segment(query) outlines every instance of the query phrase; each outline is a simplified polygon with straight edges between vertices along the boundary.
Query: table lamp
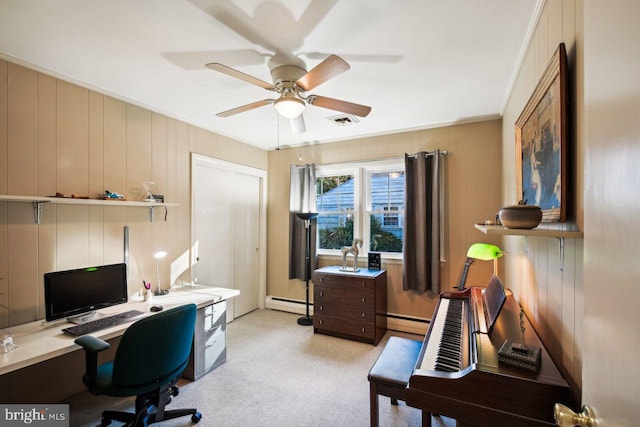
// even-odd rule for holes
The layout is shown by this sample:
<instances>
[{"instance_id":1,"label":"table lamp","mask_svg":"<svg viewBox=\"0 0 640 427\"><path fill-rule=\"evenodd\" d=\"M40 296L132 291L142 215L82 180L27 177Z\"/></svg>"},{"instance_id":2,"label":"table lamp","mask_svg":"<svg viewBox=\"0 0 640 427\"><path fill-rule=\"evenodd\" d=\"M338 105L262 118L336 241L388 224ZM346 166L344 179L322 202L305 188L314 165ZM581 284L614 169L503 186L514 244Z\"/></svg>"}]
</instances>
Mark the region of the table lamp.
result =
<instances>
[{"instance_id":1,"label":"table lamp","mask_svg":"<svg viewBox=\"0 0 640 427\"><path fill-rule=\"evenodd\" d=\"M156 259L156 265L157 277L158 281L157 288L154 294L154 295L158 296L167 294L169 290L162 290L160 281L159 264L160 259L166 257L167 253L166 251L158 251L154 254L154 258Z\"/></svg>"},{"instance_id":2,"label":"table lamp","mask_svg":"<svg viewBox=\"0 0 640 427\"><path fill-rule=\"evenodd\" d=\"M470 246L467 253L467 257L476 259L485 260L493 260L494 264L493 266L494 268L493 274L498 277L498 268L497 259L505 254L503 253L500 248L494 245L483 243L475 243Z\"/></svg>"}]
</instances>

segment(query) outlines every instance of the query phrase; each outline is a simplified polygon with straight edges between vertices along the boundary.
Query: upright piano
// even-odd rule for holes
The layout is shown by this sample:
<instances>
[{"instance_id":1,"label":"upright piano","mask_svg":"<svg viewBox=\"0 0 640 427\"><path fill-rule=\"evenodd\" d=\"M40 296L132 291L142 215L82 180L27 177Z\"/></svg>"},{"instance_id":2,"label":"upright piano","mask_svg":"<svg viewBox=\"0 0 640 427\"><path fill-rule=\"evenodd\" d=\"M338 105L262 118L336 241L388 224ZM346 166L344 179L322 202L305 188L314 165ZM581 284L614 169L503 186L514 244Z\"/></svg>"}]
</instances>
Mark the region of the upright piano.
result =
<instances>
[{"instance_id":1,"label":"upright piano","mask_svg":"<svg viewBox=\"0 0 640 427\"><path fill-rule=\"evenodd\" d=\"M497 276L492 276L487 288L475 287L457 292L443 292L438 302L413 372L408 383L406 393L407 405L423 409L423 419L430 420L426 413L438 414L456 419L459 426L527 426L554 425L553 410L555 402L573 407L572 396L569 386L560 373L526 317L522 315L519 304L511 294L505 292ZM506 340L521 344L524 336L524 345L541 347L541 363L537 373L505 365L498 362L498 351Z\"/></svg>"}]
</instances>

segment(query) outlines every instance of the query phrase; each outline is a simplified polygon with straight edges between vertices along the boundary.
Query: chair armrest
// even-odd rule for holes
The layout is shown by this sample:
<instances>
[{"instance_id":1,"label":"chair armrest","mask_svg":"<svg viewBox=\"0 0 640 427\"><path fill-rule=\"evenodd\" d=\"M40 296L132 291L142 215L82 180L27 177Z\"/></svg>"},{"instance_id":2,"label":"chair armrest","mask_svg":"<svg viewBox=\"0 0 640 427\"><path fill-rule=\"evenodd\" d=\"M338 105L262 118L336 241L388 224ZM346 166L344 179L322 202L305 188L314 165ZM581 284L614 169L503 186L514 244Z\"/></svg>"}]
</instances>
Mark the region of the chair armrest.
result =
<instances>
[{"instance_id":1,"label":"chair armrest","mask_svg":"<svg viewBox=\"0 0 640 427\"><path fill-rule=\"evenodd\" d=\"M82 347L86 351L92 353L98 353L102 351L106 350L110 348L110 344L105 341L90 335L84 335L74 340L74 342Z\"/></svg>"},{"instance_id":2,"label":"chair armrest","mask_svg":"<svg viewBox=\"0 0 640 427\"><path fill-rule=\"evenodd\" d=\"M86 370L83 381L90 391L94 393L95 387L95 379L97 375L97 365L98 353L110 348L110 343L90 335L84 335L73 341L85 350L85 360Z\"/></svg>"}]
</instances>

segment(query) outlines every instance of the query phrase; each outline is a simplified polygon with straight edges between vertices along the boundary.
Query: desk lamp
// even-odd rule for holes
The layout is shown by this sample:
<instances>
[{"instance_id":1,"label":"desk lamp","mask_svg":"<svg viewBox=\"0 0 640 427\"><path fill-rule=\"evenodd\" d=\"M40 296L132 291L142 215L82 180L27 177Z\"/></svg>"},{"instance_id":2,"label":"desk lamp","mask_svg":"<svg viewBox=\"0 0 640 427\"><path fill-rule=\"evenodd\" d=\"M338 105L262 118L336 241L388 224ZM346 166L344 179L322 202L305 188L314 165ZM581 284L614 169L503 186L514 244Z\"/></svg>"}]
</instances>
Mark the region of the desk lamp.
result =
<instances>
[{"instance_id":1,"label":"desk lamp","mask_svg":"<svg viewBox=\"0 0 640 427\"><path fill-rule=\"evenodd\" d=\"M159 264L160 259L166 257L167 253L166 251L159 251L154 254L154 258L156 259L156 266L157 276L158 282L157 289L154 294L154 295L158 296L167 294L169 290L162 290L160 281Z\"/></svg>"},{"instance_id":2,"label":"desk lamp","mask_svg":"<svg viewBox=\"0 0 640 427\"><path fill-rule=\"evenodd\" d=\"M467 257L470 258L485 260L493 260L494 264L493 267L494 269L493 274L498 277L498 268L497 259L504 254L499 247L490 244L480 243L475 243L468 248Z\"/></svg>"}]
</instances>

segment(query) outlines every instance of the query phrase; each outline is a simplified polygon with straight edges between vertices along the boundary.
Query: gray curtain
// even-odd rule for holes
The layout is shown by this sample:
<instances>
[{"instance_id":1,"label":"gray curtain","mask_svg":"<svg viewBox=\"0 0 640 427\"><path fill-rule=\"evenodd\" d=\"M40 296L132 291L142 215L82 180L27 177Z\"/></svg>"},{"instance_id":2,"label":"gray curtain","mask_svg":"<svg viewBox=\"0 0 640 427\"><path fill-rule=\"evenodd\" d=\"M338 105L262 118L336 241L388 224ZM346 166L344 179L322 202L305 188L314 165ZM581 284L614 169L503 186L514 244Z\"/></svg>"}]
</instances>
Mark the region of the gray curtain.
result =
<instances>
[{"instance_id":1,"label":"gray curtain","mask_svg":"<svg viewBox=\"0 0 640 427\"><path fill-rule=\"evenodd\" d=\"M441 156L440 150L431 153L420 152L415 155L405 155L405 213L403 263L403 289L421 292L430 291L434 293L439 293L441 288L440 279L440 179Z\"/></svg>"},{"instance_id":2,"label":"gray curtain","mask_svg":"<svg viewBox=\"0 0 640 427\"><path fill-rule=\"evenodd\" d=\"M305 221L299 218L296 213L290 213L289 232L290 230L289 261L289 279L295 279L306 280L306 234ZM310 246L310 269L311 273L317 267L316 258L316 219L310 221L311 248Z\"/></svg>"},{"instance_id":3,"label":"gray curtain","mask_svg":"<svg viewBox=\"0 0 640 427\"><path fill-rule=\"evenodd\" d=\"M315 164L307 164L303 165L290 165L290 207L289 211L294 213L301 212L307 213L312 212L317 212L316 202L315 185L316 178L315 169Z\"/></svg>"},{"instance_id":4,"label":"gray curtain","mask_svg":"<svg viewBox=\"0 0 640 427\"><path fill-rule=\"evenodd\" d=\"M297 213L312 213L317 212L315 189L315 164L307 164L303 165L291 165L290 172L290 198L289 231L290 240L289 251L289 279L297 278L301 280L306 280L306 264L307 232L304 220L298 217ZM311 239L310 244L310 272L316 268L316 220L312 219L309 223Z\"/></svg>"}]
</instances>

